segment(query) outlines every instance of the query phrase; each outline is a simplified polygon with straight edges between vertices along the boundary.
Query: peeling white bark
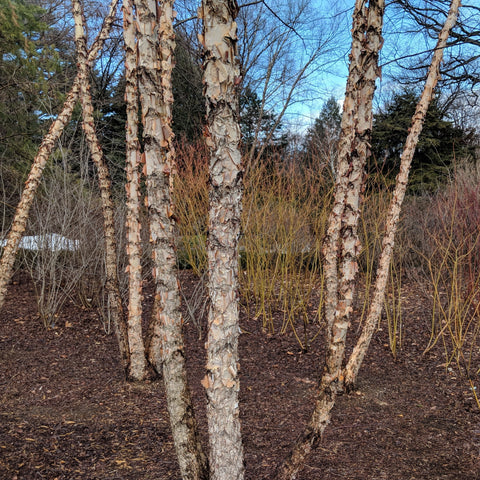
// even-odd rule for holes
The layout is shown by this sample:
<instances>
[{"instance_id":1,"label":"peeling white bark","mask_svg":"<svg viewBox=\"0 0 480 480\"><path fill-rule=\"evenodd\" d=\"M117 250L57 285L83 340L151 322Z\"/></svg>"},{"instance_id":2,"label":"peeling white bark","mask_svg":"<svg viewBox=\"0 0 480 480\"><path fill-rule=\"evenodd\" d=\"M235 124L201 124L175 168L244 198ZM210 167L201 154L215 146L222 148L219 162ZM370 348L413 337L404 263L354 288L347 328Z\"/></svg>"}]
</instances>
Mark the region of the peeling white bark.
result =
<instances>
[{"instance_id":1,"label":"peeling white bark","mask_svg":"<svg viewBox=\"0 0 480 480\"><path fill-rule=\"evenodd\" d=\"M339 244L341 227L345 206L345 202L348 186L349 170L353 146L355 139L355 129L358 106L358 86L361 78L360 61L362 50L362 43L366 28L365 4L363 0L356 0L353 16L352 37L352 44L350 56L349 74L347 81L338 149L337 169L332 210L330 214L323 252L324 254L326 296L325 301L325 315L327 326L327 343L331 343L333 326L338 302L338 263L340 252Z\"/></svg>"},{"instance_id":2,"label":"peeling white bark","mask_svg":"<svg viewBox=\"0 0 480 480\"><path fill-rule=\"evenodd\" d=\"M174 245L174 217L171 197L172 177L175 166L175 153L173 145L173 133L171 128L173 99L171 79L175 41L173 29L173 0L165 0L159 3L146 0L136 0L137 26L137 66L139 74L139 87L142 112L144 150L150 232L153 251L154 277L156 285L155 316L152 320L152 337L150 341L148 356L156 371L162 369L165 386L170 422L181 473L183 480L206 480L208 476L207 463L200 444L187 379L182 331L182 319L178 281L176 275L176 257Z\"/></svg>"},{"instance_id":3,"label":"peeling white bark","mask_svg":"<svg viewBox=\"0 0 480 480\"><path fill-rule=\"evenodd\" d=\"M128 317L127 323L130 360L128 370L128 378L132 380L143 380L147 375L147 363L142 331L142 275L141 260L140 183L141 174L140 170L141 160L138 136L138 97L136 64L137 60L135 35L136 31L132 0L123 0L123 13L125 53L125 77L126 81L125 94L127 114L126 131L126 190L127 218L126 222L129 288Z\"/></svg>"},{"instance_id":4,"label":"peeling white bark","mask_svg":"<svg viewBox=\"0 0 480 480\"><path fill-rule=\"evenodd\" d=\"M320 383L313 414L305 431L285 463L280 468L277 476L278 480L292 480L303 467L306 457L319 442L324 431L330 420L330 413L343 382L342 371L347 333L349 328L357 269L357 257L360 247L357 231L361 194L364 182L364 172L372 123L372 103L376 80L379 74L378 57L383 40L381 35L383 22L384 0L371 0L368 4L363 0L356 0L353 16L352 46L342 120L333 207L330 216L324 248L324 258L326 281L326 299L325 312L327 327L327 347L325 369Z\"/></svg>"},{"instance_id":5,"label":"peeling white bark","mask_svg":"<svg viewBox=\"0 0 480 480\"><path fill-rule=\"evenodd\" d=\"M114 220L114 206L111 194L111 183L108 170L99 141L96 134L94 122L93 107L90 91L88 54L86 44L85 25L86 25L83 13L83 6L80 0L72 0L72 9L75 25L75 41L77 52L77 69L80 87L79 96L82 108L82 125L90 151L92 159L97 169L102 206L104 226L106 281L106 290L109 301L109 306L125 370L129 364L129 352L127 338L127 334L119 288L117 265L117 253Z\"/></svg>"},{"instance_id":6,"label":"peeling white bark","mask_svg":"<svg viewBox=\"0 0 480 480\"><path fill-rule=\"evenodd\" d=\"M365 167L367 159L370 154L369 148L373 118L373 110L372 106L376 80L380 74L378 63L379 53L383 43L382 32L385 0L370 0L368 6L363 2L363 12L359 12L359 18L364 18L355 22L359 28L355 33L351 51L358 51L358 57L350 68L355 81L349 82L353 107L353 119L350 115L350 109L346 113L345 123L354 120L347 132L347 140L342 145L339 155L339 160L343 167L349 166L343 174L345 178L339 180L340 190L343 194L341 201L343 205L339 226L336 218L335 225L341 230L337 233L340 245L338 270L340 279L332 327L328 344L327 363L327 374L339 379L338 388L342 388L342 379L338 378L344 358L347 333L349 328L358 269L358 257L361 247L358 230L362 192L364 187ZM351 138L350 149L346 148Z\"/></svg>"}]
</instances>

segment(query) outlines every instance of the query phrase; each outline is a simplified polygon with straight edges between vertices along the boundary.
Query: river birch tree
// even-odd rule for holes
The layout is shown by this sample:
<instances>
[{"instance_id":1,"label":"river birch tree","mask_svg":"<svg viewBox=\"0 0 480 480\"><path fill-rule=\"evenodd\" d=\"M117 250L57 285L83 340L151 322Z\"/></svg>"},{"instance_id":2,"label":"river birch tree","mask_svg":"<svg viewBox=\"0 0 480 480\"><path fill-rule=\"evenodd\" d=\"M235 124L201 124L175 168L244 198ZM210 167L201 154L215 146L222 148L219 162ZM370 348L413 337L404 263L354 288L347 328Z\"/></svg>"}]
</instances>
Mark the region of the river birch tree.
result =
<instances>
[{"instance_id":1,"label":"river birch tree","mask_svg":"<svg viewBox=\"0 0 480 480\"><path fill-rule=\"evenodd\" d=\"M123 31L125 50L125 95L127 116L126 123L126 198L127 216L126 220L127 238L128 276L129 282L128 305L128 317L127 321L129 334L128 338L130 353L130 359L128 376L133 380L143 380L147 375L147 364L142 329L142 302L141 225L140 219L141 201L140 183L141 179L141 158L138 131L138 107L136 29L132 0L123 0Z\"/></svg>"},{"instance_id":2,"label":"river birch tree","mask_svg":"<svg viewBox=\"0 0 480 480\"><path fill-rule=\"evenodd\" d=\"M452 0L449 13L439 36L423 92L412 121L412 126L405 145L400 171L391 203L377 275L374 296L361 335L344 369L343 366L346 336L350 325L349 317L351 312L357 267L356 266L359 244L355 218L364 182L362 159L368 152L369 128L363 130L357 126L354 131L350 130L351 142L345 137L344 126L351 123L347 121L349 104L345 105L339 156L345 147L352 153L357 151L355 165L339 164L337 181L333 208L338 210L331 214L325 249L327 284L327 351L325 368L320 384L313 415L302 437L293 450L291 455L281 468L278 477L282 479L294 479L304 463L306 456L319 441L324 430L330 421L330 413L339 392L353 389L362 362L381 313L396 229L408 179L408 174L415 149L435 86L438 80L440 63L449 34L456 21L461 0ZM382 0L370 2L367 9L361 14L362 2L357 2L355 10L350 71L347 87L346 102L349 98L349 82L360 72L365 81L363 93L360 87L357 105L350 110L353 114L352 123L363 122L372 115L366 110L376 74L378 53L382 43L381 30L384 5ZM362 51L367 54L365 46L372 46L374 50L353 68L355 57L357 26L364 21L366 25ZM364 19L357 23L355 18L358 13ZM361 78L357 78L355 83L362 84Z\"/></svg>"},{"instance_id":3,"label":"river birch tree","mask_svg":"<svg viewBox=\"0 0 480 480\"><path fill-rule=\"evenodd\" d=\"M176 270L176 257L174 241L174 215L171 197L172 181L175 165L175 152L173 144L172 117L171 111L173 100L171 78L175 40L173 29L173 0L165 0L158 3L147 0L136 0L137 48L137 63L142 114L144 153L147 192L148 214L153 255L153 275L155 283L156 309L152 327L149 357L157 370L162 370L163 374L170 422L181 473L184 480L203 480L208 478L207 463L200 443L187 380L182 329L183 322L180 304L180 295Z\"/></svg>"},{"instance_id":4,"label":"river birch tree","mask_svg":"<svg viewBox=\"0 0 480 480\"><path fill-rule=\"evenodd\" d=\"M210 479L215 480L240 480L244 477L243 451L239 416L238 393L239 389L238 364L239 313L238 306L238 241L240 233L240 221L242 194L241 174L240 133L237 115L238 107L237 85L241 84L236 46L237 40L235 19L238 13L238 6L236 0L204 0L199 11L204 27L200 39L204 49L204 89L207 111L207 124L206 141L210 151L210 195L208 241L209 296L211 303L208 319L208 330L206 375L203 382L207 395L207 411L210 451Z\"/></svg>"},{"instance_id":5,"label":"river birch tree","mask_svg":"<svg viewBox=\"0 0 480 480\"><path fill-rule=\"evenodd\" d=\"M85 20L81 0L72 0L72 10L75 26L75 41L77 52L77 68L80 87L79 97L82 108L82 125L93 162L97 170L102 207L105 249L106 290L108 298L108 307L116 333L125 371L129 371L130 359L130 350L128 346L128 334L125 322L118 278L116 237L114 221L114 203L112 197L110 176L100 143L96 134L92 100L90 92L88 55L85 28Z\"/></svg>"},{"instance_id":6,"label":"river birch tree","mask_svg":"<svg viewBox=\"0 0 480 480\"><path fill-rule=\"evenodd\" d=\"M329 220L324 249L324 258L327 293L325 307L327 352L324 370L311 419L303 435L294 448L291 455L279 471L279 476L282 480L293 479L303 466L305 458L320 440L324 430L329 423L330 413L342 384L341 377L345 348L346 336L349 327L357 269L357 257L360 246L357 233L357 225L360 209L360 195L364 180L364 168L369 151L368 146L372 125L372 104L376 80L379 74L378 59L383 40L382 35L384 0L371 0L368 4L363 0L356 0L353 16L352 37L349 72L342 117L333 205Z\"/></svg>"},{"instance_id":7,"label":"river birch tree","mask_svg":"<svg viewBox=\"0 0 480 480\"><path fill-rule=\"evenodd\" d=\"M242 172L238 118L238 87L241 83L236 44L237 0L203 0L199 12L204 27L200 40L204 48L204 87L207 110L206 142L210 150L210 190L208 259L210 304L208 326L206 375L202 381L207 393L207 413L210 449L210 468L200 445L186 374L174 237L174 207L172 203L172 181L175 170L175 154L171 124L173 100L171 78L175 40L173 29L173 1L129 0L124 1L127 87L127 152L128 244L130 283L128 332L125 326L118 288L113 210L108 173L96 134L88 77L93 62L108 35L118 1L114 0L101 31L91 48L87 50L86 27L81 0L72 0L78 67L77 77L61 112L42 143L25 186L0 263L0 308L3 303L18 245L26 227L29 211L45 165L78 100L82 104L83 127L99 177L103 209L107 262L107 286L123 360L131 378L139 380L145 377L146 361L142 329L139 203L140 165L145 164L148 211L153 257L156 308L152 323L152 336L147 354L156 371L162 369L173 437L183 480L240 480L245 477L239 415L238 340L239 331L238 290L238 244L242 196ZM306 457L320 441L339 393L354 388L358 373L380 315L399 217L406 190L411 162L439 74L440 65L450 32L456 21L461 0L452 0L445 24L440 32L424 87L401 158L401 165L390 207L377 274L374 295L361 335L345 367L345 344L349 328L358 269L357 262L360 246L357 229L372 125L372 102L379 71L378 60L382 42L384 0L355 0L349 73L343 110L333 205L324 248L327 296L325 309L327 350L325 364L312 417L304 433L276 475L279 480L294 479L303 466ZM137 76L142 118L144 152L140 153L138 134Z\"/></svg>"},{"instance_id":8,"label":"river birch tree","mask_svg":"<svg viewBox=\"0 0 480 480\"><path fill-rule=\"evenodd\" d=\"M16 255L22 237L25 231L30 211L34 198L42 177L43 171L65 127L70 120L80 92L80 81L78 73L63 105L62 110L52 124L47 134L44 138L35 157L12 222L7 239L7 243L3 251L0 263L0 309L3 305L8 285L11 279ZM90 66L95 60L108 37L114 21L118 0L112 0L106 17L100 31L88 52L87 62Z\"/></svg>"},{"instance_id":9,"label":"river birch tree","mask_svg":"<svg viewBox=\"0 0 480 480\"><path fill-rule=\"evenodd\" d=\"M344 370L345 389L350 390L354 388L358 374L380 316L383 306L388 275L395 240L395 236L406 191L411 164L427 112L433 97L434 91L440 77L440 68L449 35L457 20L461 0L452 0L446 20L439 34L438 40L434 50L426 81L412 121L412 125L409 131L401 158L400 171L397 177L395 187L389 209L382 246L382 250L376 274L376 280L374 294L362 332Z\"/></svg>"}]
</instances>

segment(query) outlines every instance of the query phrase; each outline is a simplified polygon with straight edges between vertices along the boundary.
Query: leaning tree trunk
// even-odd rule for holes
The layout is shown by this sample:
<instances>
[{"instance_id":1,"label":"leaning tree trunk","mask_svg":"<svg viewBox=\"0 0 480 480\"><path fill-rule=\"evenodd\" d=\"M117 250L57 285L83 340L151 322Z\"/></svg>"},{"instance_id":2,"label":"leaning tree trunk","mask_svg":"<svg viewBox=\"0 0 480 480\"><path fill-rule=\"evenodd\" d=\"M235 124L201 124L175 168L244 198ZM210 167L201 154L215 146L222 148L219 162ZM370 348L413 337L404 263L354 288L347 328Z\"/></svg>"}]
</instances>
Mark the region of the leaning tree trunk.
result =
<instances>
[{"instance_id":1,"label":"leaning tree trunk","mask_svg":"<svg viewBox=\"0 0 480 480\"><path fill-rule=\"evenodd\" d=\"M295 446L290 456L280 468L278 474L280 480L294 479L303 466L307 456L318 444L324 431L330 420L330 412L334 405L338 391L343 387L341 374L345 351L345 345L350 319L357 269L357 258L359 247L357 229L360 207L360 199L364 178L364 169L369 150L368 148L372 124L372 104L375 87L375 82L379 75L378 58L382 43L382 32L384 5L384 0L370 0L368 7L363 0L357 0L353 16L352 47L342 121L333 208L330 217L324 251L327 293L325 311L327 323L327 348L325 368L319 387L313 414L305 431Z\"/></svg>"},{"instance_id":2,"label":"leaning tree trunk","mask_svg":"<svg viewBox=\"0 0 480 480\"><path fill-rule=\"evenodd\" d=\"M13 268L18 247L25 230L30 210L46 164L53 150L65 127L70 120L72 113L79 96L80 88L78 73L60 113L52 124L48 133L43 140L35 158L19 203L17 207L0 263L0 310L3 305L7 291L7 287L11 279ZM100 32L89 50L87 61L89 65L94 61L109 35L115 16L116 8L119 0L112 0L107 16Z\"/></svg>"},{"instance_id":3,"label":"leaning tree trunk","mask_svg":"<svg viewBox=\"0 0 480 480\"><path fill-rule=\"evenodd\" d=\"M136 60L137 62L135 37L136 31L132 0L124 0L123 4L124 26L123 30L125 47L125 95L127 115L126 130L126 194L127 218L126 222L129 290L128 313L128 338L130 353L130 359L128 377L132 380L143 380L147 373L147 364L142 329L142 275L141 258L140 183L141 173L139 169L141 164L140 149L138 137L138 96Z\"/></svg>"},{"instance_id":4,"label":"leaning tree trunk","mask_svg":"<svg viewBox=\"0 0 480 480\"><path fill-rule=\"evenodd\" d=\"M207 373L203 381L207 395L207 411L210 447L210 471L212 480L238 480L244 478L243 451L240 427L238 399L239 384L238 371L238 337L239 333L238 288L238 244L242 195L241 176L240 132L237 115L237 96L236 85L240 83L236 46L236 24L234 20L238 12L238 6L236 0L203 0L199 15L203 19L204 27L203 34L200 38L204 48L204 87L207 109L207 143L211 150L210 167L210 196L208 254L210 308L208 321L207 362Z\"/></svg>"},{"instance_id":5,"label":"leaning tree trunk","mask_svg":"<svg viewBox=\"0 0 480 480\"><path fill-rule=\"evenodd\" d=\"M208 476L208 467L198 436L186 371L179 286L176 274L176 255L174 245L174 224L171 197L171 185L174 163L173 133L171 128L173 100L171 78L173 66L174 37L173 26L173 0L165 0L159 4L145 0L136 0L137 22L139 87L142 111L143 133L150 232L153 254L154 277L156 286L156 316L153 320L153 334L150 344L149 356L156 370L162 368L171 428L182 477L185 480L206 480Z\"/></svg>"},{"instance_id":6,"label":"leaning tree trunk","mask_svg":"<svg viewBox=\"0 0 480 480\"><path fill-rule=\"evenodd\" d=\"M344 372L345 382L345 387L349 390L353 389L361 365L370 343L374 331L379 319L383 304L388 275L400 213L407 186L409 173L412 161L428 108L431 102L434 90L439 78L439 72L444 50L451 30L456 22L461 2L460 0L453 0L445 23L439 35L424 88L416 109L401 158L400 171L396 180L396 184L389 210L379 263L377 270L374 294L362 332L351 355Z\"/></svg>"},{"instance_id":7,"label":"leaning tree trunk","mask_svg":"<svg viewBox=\"0 0 480 480\"><path fill-rule=\"evenodd\" d=\"M111 194L111 184L108 169L95 131L92 100L90 94L88 57L87 52L85 30L85 21L83 15L83 8L80 0L72 0L72 9L75 25L75 40L77 51L77 65L80 88L80 101L82 106L83 128L93 161L97 168L101 197L104 222L104 236L106 255L105 261L106 267L106 289L108 297L108 304L117 337L124 367L127 371L130 358L127 339L128 339L124 318L118 280L116 243L114 223L114 206Z\"/></svg>"}]
</instances>

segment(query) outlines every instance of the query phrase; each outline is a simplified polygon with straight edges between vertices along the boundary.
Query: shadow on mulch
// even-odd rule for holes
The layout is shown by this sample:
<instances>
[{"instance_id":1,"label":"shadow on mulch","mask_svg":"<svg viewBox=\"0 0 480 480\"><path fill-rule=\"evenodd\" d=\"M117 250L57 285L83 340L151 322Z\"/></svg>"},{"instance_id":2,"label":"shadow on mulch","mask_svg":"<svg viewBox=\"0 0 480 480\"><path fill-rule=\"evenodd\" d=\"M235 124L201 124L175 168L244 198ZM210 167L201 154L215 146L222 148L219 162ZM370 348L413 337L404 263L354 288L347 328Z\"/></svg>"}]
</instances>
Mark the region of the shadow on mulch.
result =
<instances>
[{"instance_id":1,"label":"shadow on mulch","mask_svg":"<svg viewBox=\"0 0 480 480\"><path fill-rule=\"evenodd\" d=\"M59 317L55 328L46 331L37 315L33 287L27 280L10 287L8 299L0 315L0 479L145 479L178 480L179 476L170 431L161 381L138 384L125 383L120 369L114 335L106 334L97 312L68 305ZM405 342L396 362L390 355L386 333L378 331L360 375L358 392L338 398L330 425L319 448L309 458L299 480L432 479L469 480L480 479L480 415L465 379L455 370L445 370L440 352L421 355L428 338L428 326L421 318L427 318L421 299L413 294L408 296L404 316ZM275 468L286 455L310 416L323 356L318 339L308 353L303 353L292 335L266 335L258 322L243 314L240 344L241 368L241 410L247 480L274 479ZM205 338L199 338L199 328L188 319L185 328L189 372L201 433L206 439L205 396L200 381L204 374L205 355L204 348ZM187 299L196 284L188 272L182 272L182 284Z\"/></svg>"}]
</instances>

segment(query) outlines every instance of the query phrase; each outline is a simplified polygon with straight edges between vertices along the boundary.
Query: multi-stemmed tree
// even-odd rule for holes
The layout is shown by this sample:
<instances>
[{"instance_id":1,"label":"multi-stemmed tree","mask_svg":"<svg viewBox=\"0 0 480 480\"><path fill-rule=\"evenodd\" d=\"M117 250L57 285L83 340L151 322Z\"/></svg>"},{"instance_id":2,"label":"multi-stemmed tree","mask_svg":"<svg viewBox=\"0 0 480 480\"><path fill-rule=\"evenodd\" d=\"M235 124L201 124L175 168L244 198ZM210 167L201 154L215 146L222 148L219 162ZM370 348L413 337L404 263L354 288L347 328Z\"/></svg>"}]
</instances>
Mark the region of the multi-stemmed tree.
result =
<instances>
[{"instance_id":1,"label":"multi-stemmed tree","mask_svg":"<svg viewBox=\"0 0 480 480\"><path fill-rule=\"evenodd\" d=\"M0 309L4 302L8 284L11 278L13 266L20 241L25 229L30 210L44 169L48 160L54 149L57 142L70 119L80 94L80 80L81 76L77 73L72 87L65 101L61 112L52 124L49 131L43 140L37 152L30 171L7 238L7 244L4 249L0 262ZM108 14L99 33L89 49L86 60L88 65L92 64L101 50L108 36L114 20L118 0L112 0Z\"/></svg>"},{"instance_id":2,"label":"multi-stemmed tree","mask_svg":"<svg viewBox=\"0 0 480 480\"><path fill-rule=\"evenodd\" d=\"M0 265L0 308L3 303L15 256L45 164L78 99L82 107L83 126L98 173L103 205L110 305L115 309L118 339L128 378L139 380L145 378L149 361L154 369L163 373L173 437L183 479L240 480L244 478L243 451L239 419L238 340L239 331L238 288L238 244L242 195L242 170L237 89L241 82L236 46L238 6L236 0L203 0L199 12L204 26L200 40L204 49L204 87L207 121L205 141L210 150L210 190L208 257L210 307L208 325L206 374L202 382L206 390L210 449L208 466L199 441L186 375L173 231L175 217L171 198L175 161L172 126L173 12L173 0L124 2L127 92L127 157L128 245L130 284L128 320L124 319L117 285L112 210L108 178L95 130L88 80L89 70L105 39L112 22L116 5L114 0L99 36L88 50L81 0L73 0L78 73L63 110L54 122L35 159L13 222ZM402 156L400 169L388 216L373 299L359 339L349 359L345 362L345 346L357 277L357 261L360 245L357 229L372 127L372 101L379 72L378 60L382 42L384 0L355 0L349 73L344 104L335 170L335 191L324 248L326 284L326 359L313 414L304 434L277 473L278 479L294 479L308 454L319 442L339 392L352 390L381 311L397 225L413 155L439 75L439 68L450 31L455 23L461 0L453 0L445 23L440 32L423 92L418 103ZM140 166L144 166L156 296L149 346L145 349L141 324L140 232L139 228ZM137 103L141 105L143 137L140 151Z\"/></svg>"}]
</instances>

